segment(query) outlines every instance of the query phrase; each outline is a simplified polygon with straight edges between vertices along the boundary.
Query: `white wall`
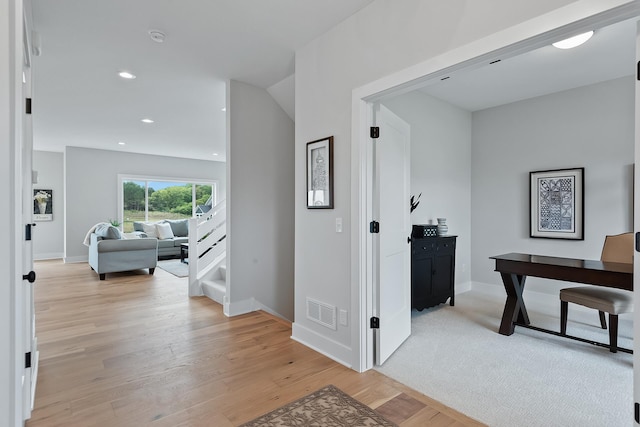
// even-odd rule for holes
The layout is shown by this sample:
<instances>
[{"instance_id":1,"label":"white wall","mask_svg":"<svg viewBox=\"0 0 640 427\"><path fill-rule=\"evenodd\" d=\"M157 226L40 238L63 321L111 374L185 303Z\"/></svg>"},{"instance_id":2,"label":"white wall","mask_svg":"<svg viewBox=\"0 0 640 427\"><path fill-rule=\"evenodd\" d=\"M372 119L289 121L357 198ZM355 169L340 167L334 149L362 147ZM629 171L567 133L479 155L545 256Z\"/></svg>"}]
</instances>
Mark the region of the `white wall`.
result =
<instances>
[{"instance_id":1,"label":"white wall","mask_svg":"<svg viewBox=\"0 0 640 427\"><path fill-rule=\"evenodd\" d=\"M293 320L294 196L294 123L266 90L232 80L228 87L229 143L227 149L227 162L229 166L228 196L228 255L227 260L229 314L236 314L261 308L290 320Z\"/></svg>"},{"instance_id":2,"label":"white wall","mask_svg":"<svg viewBox=\"0 0 640 427\"><path fill-rule=\"evenodd\" d=\"M456 240L456 271L455 275L456 291L466 290L470 289L471 215L471 113L418 91L414 91L382 102L393 112L411 125L411 194L417 196L422 193L419 205L411 215L412 224L435 224L438 217L446 217L449 228L449 234L458 236Z\"/></svg>"},{"instance_id":3,"label":"white wall","mask_svg":"<svg viewBox=\"0 0 640 427\"><path fill-rule=\"evenodd\" d=\"M64 256L64 154L57 152L33 151L33 170L38 171L38 183L33 185L33 188L53 190L53 221L36 221L36 226L33 230L33 251L34 259L37 260L60 258Z\"/></svg>"},{"instance_id":4,"label":"white wall","mask_svg":"<svg viewBox=\"0 0 640 427\"><path fill-rule=\"evenodd\" d=\"M472 278L474 282L487 283L502 286L499 275L493 271L494 263L487 257L510 252L520 252L586 259L599 259L605 235L632 231L634 140L634 77L625 77L615 80L510 104L473 113L472 176ZM529 238L529 171L585 167L585 241ZM558 285L541 279L529 278L527 288L557 294Z\"/></svg>"},{"instance_id":5,"label":"white wall","mask_svg":"<svg viewBox=\"0 0 640 427\"><path fill-rule=\"evenodd\" d=\"M359 301L354 301L351 295L358 295L358 283L352 277L351 218L351 123L352 91L366 84L466 44L574 2L569 0L546 0L533 2L525 0L489 0L481 2L458 1L412 0L396 1L378 0L296 52L295 116L296 120L295 194L296 199L295 236L295 322L293 326L293 337L350 366L359 365L359 319L352 315L359 309ZM305 171L305 143L334 134L335 196L335 209L320 212L307 210L304 203ZM308 296L351 311L350 326L333 331L306 319L305 302ZM344 219L344 233L336 234L334 228L336 216Z\"/></svg>"},{"instance_id":6,"label":"white wall","mask_svg":"<svg viewBox=\"0 0 640 427\"><path fill-rule=\"evenodd\" d=\"M221 162L187 159L72 147L67 147L65 151L65 215L65 262L87 261L88 249L83 243L87 231L96 223L118 217L118 205L117 201L118 187L118 174L125 174L189 179L189 178L219 181L219 200L226 198L226 182L225 163Z\"/></svg>"}]
</instances>

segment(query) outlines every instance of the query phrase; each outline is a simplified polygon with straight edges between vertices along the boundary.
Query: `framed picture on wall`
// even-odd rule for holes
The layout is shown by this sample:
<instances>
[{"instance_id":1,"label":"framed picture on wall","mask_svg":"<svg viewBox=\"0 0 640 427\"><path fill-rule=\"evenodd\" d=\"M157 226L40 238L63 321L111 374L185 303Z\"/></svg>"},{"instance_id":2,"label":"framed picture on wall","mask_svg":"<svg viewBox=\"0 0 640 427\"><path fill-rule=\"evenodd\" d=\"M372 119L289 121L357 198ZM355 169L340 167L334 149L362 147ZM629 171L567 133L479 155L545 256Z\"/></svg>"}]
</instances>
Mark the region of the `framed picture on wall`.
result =
<instances>
[{"instance_id":1,"label":"framed picture on wall","mask_svg":"<svg viewBox=\"0 0 640 427\"><path fill-rule=\"evenodd\" d=\"M575 168L573 169L565 169L530 172L530 237L539 238L548 238L578 240L584 240L584 168Z\"/></svg>"},{"instance_id":2,"label":"framed picture on wall","mask_svg":"<svg viewBox=\"0 0 640 427\"><path fill-rule=\"evenodd\" d=\"M52 189L33 189L33 219L36 221L52 221L53 193Z\"/></svg>"},{"instance_id":3,"label":"framed picture on wall","mask_svg":"<svg viewBox=\"0 0 640 427\"><path fill-rule=\"evenodd\" d=\"M333 209L334 205L333 188L333 136L307 143L306 155L307 167L307 208L312 209Z\"/></svg>"}]
</instances>

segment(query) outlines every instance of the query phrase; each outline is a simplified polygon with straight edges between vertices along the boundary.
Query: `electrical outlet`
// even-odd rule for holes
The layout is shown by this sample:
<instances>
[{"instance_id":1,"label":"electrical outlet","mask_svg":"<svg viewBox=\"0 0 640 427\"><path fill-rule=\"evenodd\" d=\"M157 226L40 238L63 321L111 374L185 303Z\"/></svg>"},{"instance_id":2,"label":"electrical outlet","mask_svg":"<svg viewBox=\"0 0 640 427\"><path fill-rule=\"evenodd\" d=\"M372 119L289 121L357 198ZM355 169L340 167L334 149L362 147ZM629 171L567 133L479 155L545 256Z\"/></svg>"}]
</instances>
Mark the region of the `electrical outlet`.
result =
<instances>
[{"instance_id":1,"label":"electrical outlet","mask_svg":"<svg viewBox=\"0 0 640 427\"><path fill-rule=\"evenodd\" d=\"M348 324L348 314L347 310L345 310L341 309L340 311L339 309L339 321L340 325L345 326L349 325Z\"/></svg>"}]
</instances>

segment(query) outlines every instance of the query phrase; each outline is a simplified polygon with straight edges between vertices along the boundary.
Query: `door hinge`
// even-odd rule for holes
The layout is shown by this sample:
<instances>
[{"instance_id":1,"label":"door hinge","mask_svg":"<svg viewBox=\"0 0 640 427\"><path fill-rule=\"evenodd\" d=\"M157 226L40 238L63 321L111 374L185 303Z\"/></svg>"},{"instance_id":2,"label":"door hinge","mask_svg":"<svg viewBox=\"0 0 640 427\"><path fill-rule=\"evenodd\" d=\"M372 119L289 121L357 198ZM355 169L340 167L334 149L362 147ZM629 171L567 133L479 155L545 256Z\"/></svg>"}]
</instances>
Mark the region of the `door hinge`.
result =
<instances>
[{"instance_id":1,"label":"door hinge","mask_svg":"<svg viewBox=\"0 0 640 427\"><path fill-rule=\"evenodd\" d=\"M379 222L375 221L371 221L373 222L370 222L370 233L379 233L380 227Z\"/></svg>"},{"instance_id":2,"label":"door hinge","mask_svg":"<svg viewBox=\"0 0 640 427\"><path fill-rule=\"evenodd\" d=\"M27 241L31 241L32 239L32 227L34 227L36 226L35 222L34 224L28 224L24 227L26 227L25 234L25 240Z\"/></svg>"},{"instance_id":3,"label":"door hinge","mask_svg":"<svg viewBox=\"0 0 640 427\"><path fill-rule=\"evenodd\" d=\"M26 102L25 109L26 114L32 114L32 99L30 98L26 98Z\"/></svg>"},{"instance_id":4,"label":"door hinge","mask_svg":"<svg viewBox=\"0 0 640 427\"><path fill-rule=\"evenodd\" d=\"M370 322L370 328L375 329L379 329L379 318L377 317L371 317Z\"/></svg>"},{"instance_id":5,"label":"door hinge","mask_svg":"<svg viewBox=\"0 0 640 427\"><path fill-rule=\"evenodd\" d=\"M31 362L32 364L31 357L31 352L27 352L26 354L25 352L25 369L27 368L31 368Z\"/></svg>"},{"instance_id":6,"label":"door hinge","mask_svg":"<svg viewBox=\"0 0 640 427\"><path fill-rule=\"evenodd\" d=\"M379 127L371 127L370 130L370 136L372 139L376 139L379 138Z\"/></svg>"}]
</instances>

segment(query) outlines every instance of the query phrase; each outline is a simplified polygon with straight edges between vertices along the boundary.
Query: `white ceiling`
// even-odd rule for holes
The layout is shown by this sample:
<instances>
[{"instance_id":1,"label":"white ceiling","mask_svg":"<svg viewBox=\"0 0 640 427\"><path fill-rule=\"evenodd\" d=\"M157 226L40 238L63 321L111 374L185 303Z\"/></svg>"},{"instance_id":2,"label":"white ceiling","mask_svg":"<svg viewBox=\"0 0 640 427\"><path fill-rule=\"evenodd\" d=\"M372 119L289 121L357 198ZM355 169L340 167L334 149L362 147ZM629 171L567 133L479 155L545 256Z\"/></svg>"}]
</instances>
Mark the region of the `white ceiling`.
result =
<instances>
[{"instance_id":1,"label":"white ceiling","mask_svg":"<svg viewBox=\"0 0 640 427\"><path fill-rule=\"evenodd\" d=\"M454 74L449 79L432 81L429 85L420 90L466 110L475 111L506 104L521 100L631 75L635 72L635 50L636 18L596 30L591 39L581 46L567 50L558 49L550 45L470 71L462 71Z\"/></svg>"},{"instance_id":2,"label":"white ceiling","mask_svg":"<svg viewBox=\"0 0 640 427\"><path fill-rule=\"evenodd\" d=\"M225 80L234 79L267 89L291 116L293 107L294 51L373 1L370 0L84 0L33 0L33 26L39 35L42 54L34 59L34 149L61 152L66 145L200 159L225 161ZM598 30L589 42L573 50L563 51L549 46L475 70L457 72L448 80L431 82L423 91L467 110L473 111L632 74L635 69L635 19ZM155 43L148 34L149 29L159 29L167 35L164 43ZM138 76L135 80L125 81L116 74L127 69ZM146 125L139 120L147 116L156 122Z\"/></svg>"},{"instance_id":3,"label":"white ceiling","mask_svg":"<svg viewBox=\"0 0 640 427\"><path fill-rule=\"evenodd\" d=\"M32 0L34 29L40 37L41 56L34 58L34 99L33 103L34 149L61 152L66 145L191 158L225 160L225 80L234 79L267 89L294 73L294 54L296 50L370 3L370 0ZM162 30L167 36L163 43L153 42L148 33L150 29ZM136 80L126 81L116 75L123 69L137 75ZM143 124L140 120L147 117L156 121L152 124ZM287 89L279 88L277 93L287 93Z\"/></svg>"}]
</instances>

